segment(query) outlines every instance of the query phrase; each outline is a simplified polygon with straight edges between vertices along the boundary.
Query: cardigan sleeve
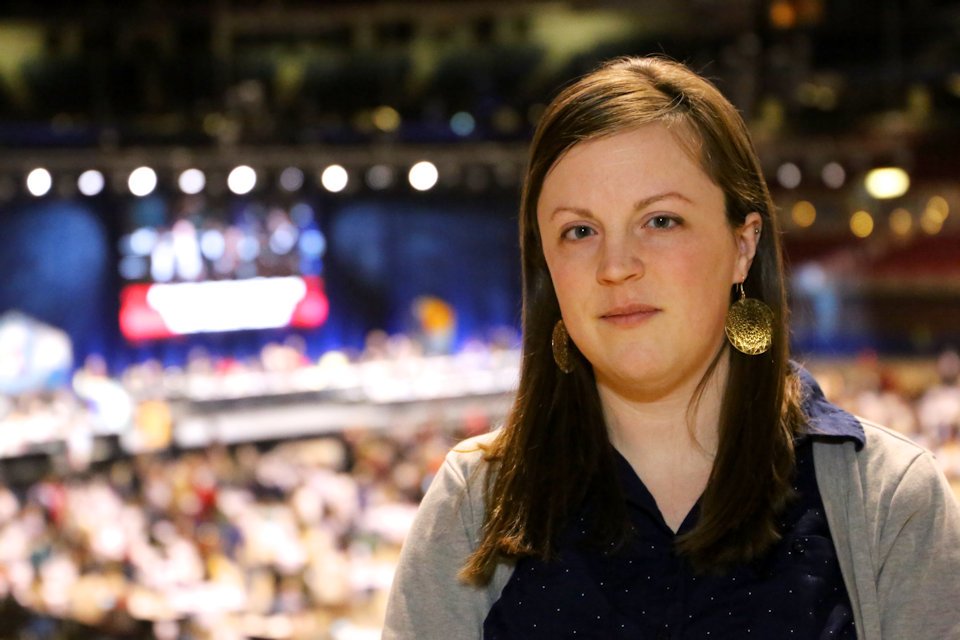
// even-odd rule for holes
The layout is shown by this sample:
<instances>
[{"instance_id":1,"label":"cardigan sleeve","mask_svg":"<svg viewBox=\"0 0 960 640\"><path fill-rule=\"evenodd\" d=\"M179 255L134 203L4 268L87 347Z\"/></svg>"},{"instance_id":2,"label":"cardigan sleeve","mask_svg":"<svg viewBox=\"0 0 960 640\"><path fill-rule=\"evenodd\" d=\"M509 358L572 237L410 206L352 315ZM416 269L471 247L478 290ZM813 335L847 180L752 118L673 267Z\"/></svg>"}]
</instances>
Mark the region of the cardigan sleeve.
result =
<instances>
[{"instance_id":1,"label":"cardigan sleeve","mask_svg":"<svg viewBox=\"0 0 960 640\"><path fill-rule=\"evenodd\" d=\"M879 530L877 588L883 639L901 639L960 640L960 508L953 493L929 452L924 451L911 462L897 482L892 478L886 516Z\"/></svg>"},{"instance_id":2,"label":"cardigan sleeve","mask_svg":"<svg viewBox=\"0 0 960 640\"><path fill-rule=\"evenodd\" d=\"M483 519L482 474L476 469L482 455L475 449L468 454L458 447L449 453L427 491L403 546L389 597L382 640L448 640L452 638L467 640L481 638L484 619L502 587L504 575L500 568L489 586L478 587L462 583L456 576L476 546L478 533Z\"/></svg>"},{"instance_id":3,"label":"cardigan sleeve","mask_svg":"<svg viewBox=\"0 0 960 640\"><path fill-rule=\"evenodd\" d=\"M858 638L865 640L960 640L960 508L932 454L900 434L860 418L867 444L858 450L850 440L841 444L818 442L814 444L817 478L855 618Z\"/></svg>"}]
</instances>

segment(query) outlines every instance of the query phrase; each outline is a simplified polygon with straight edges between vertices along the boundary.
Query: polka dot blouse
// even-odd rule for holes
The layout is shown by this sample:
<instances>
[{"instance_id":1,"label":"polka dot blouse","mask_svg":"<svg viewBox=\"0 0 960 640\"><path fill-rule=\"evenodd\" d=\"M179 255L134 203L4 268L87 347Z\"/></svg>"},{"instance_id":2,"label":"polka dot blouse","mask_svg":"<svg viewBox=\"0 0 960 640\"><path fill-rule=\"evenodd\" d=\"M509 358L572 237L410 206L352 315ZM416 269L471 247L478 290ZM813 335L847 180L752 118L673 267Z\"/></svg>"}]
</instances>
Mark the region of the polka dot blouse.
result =
<instances>
[{"instance_id":1,"label":"polka dot blouse","mask_svg":"<svg viewBox=\"0 0 960 640\"><path fill-rule=\"evenodd\" d=\"M559 557L548 563L533 559L521 560L484 622L485 640L524 640L576 638L652 640L669 639L856 639L853 617L814 473L811 435L798 439L795 487L799 497L788 508L780 522L784 536L763 561L735 567L721 576L697 577L687 561L672 551L674 537L693 528L700 510L696 504L675 534L666 524L651 494L624 458L618 457L619 471L635 533L628 544L613 556L580 544L591 530L585 516L572 523L561 539ZM807 406L820 438L853 438L862 447L864 432L856 421L823 402L823 406Z\"/></svg>"}]
</instances>

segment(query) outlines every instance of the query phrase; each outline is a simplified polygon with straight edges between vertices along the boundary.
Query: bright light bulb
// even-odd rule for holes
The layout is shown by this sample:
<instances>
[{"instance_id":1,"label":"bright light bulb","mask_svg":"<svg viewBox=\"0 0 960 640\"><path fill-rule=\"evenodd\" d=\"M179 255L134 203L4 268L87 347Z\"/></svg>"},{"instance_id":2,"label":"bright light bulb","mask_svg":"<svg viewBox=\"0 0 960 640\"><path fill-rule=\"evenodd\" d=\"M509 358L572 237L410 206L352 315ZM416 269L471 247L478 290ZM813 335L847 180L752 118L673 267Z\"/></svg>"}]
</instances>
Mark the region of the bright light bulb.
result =
<instances>
[{"instance_id":1,"label":"bright light bulb","mask_svg":"<svg viewBox=\"0 0 960 640\"><path fill-rule=\"evenodd\" d=\"M257 178L256 172L252 167L245 165L241 165L236 167L229 173L227 181L228 187L230 191L237 195L243 195L252 191L256 184Z\"/></svg>"},{"instance_id":2,"label":"bright light bulb","mask_svg":"<svg viewBox=\"0 0 960 640\"><path fill-rule=\"evenodd\" d=\"M50 190L52 186L52 177L48 170L41 168L36 168L29 173L26 179L26 185L28 190L33 196L38 197L46 195Z\"/></svg>"},{"instance_id":3,"label":"bright light bulb","mask_svg":"<svg viewBox=\"0 0 960 640\"><path fill-rule=\"evenodd\" d=\"M154 170L146 166L142 166L134 170L130 175L128 179L128 188L133 195L141 197L148 195L153 192L157 185L157 176Z\"/></svg>"},{"instance_id":4,"label":"bright light bulb","mask_svg":"<svg viewBox=\"0 0 960 640\"><path fill-rule=\"evenodd\" d=\"M205 174L200 170L193 167L182 172L178 179L178 186L183 193L190 195L194 195L199 193L204 189L206 181Z\"/></svg>"},{"instance_id":5,"label":"bright light bulb","mask_svg":"<svg viewBox=\"0 0 960 640\"><path fill-rule=\"evenodd\" d=\"M432 188L437 183L439 175L436 166L432 163L428 161L421 161L412 166L408 174L408 179L411 186L418 191L426 191Z\"/></svg>"},{"instance_id":6,"label":"bright light bulb","mask_svg":"<svg viewBox=\"0 0 960 640\"><path fill-rule=\"evenodd\" d=\"M870 170L865 179L865 187L870 195L878 199L890 199L899 197L906 193L910 185L909 175L900 167L883 167Z\"/></svg>"},{"instance_id":7,"label":"bright light bulb","mask_svg":"<svg viewBox=\"0 0 960 640\"><path fill-rule=\"evenodd\" d=\"M344 167L334 164L325 168L321 175L321 183L326 190L335 193L342 191L348 185L349 178L348 174Z\"/></svg>"},{"instance_id":8,"label":"bright light bulb","mask_svg":"<svg viewBox=\"0 0 960 640\"><path fill-rule=\"evenodd\" d=\"M105 179L102 173L96 170L88 170L79 175L77 183L78 189L84 196L94 196L100 193L103 189L105 185Z\"/></svg>"}]
</instances>

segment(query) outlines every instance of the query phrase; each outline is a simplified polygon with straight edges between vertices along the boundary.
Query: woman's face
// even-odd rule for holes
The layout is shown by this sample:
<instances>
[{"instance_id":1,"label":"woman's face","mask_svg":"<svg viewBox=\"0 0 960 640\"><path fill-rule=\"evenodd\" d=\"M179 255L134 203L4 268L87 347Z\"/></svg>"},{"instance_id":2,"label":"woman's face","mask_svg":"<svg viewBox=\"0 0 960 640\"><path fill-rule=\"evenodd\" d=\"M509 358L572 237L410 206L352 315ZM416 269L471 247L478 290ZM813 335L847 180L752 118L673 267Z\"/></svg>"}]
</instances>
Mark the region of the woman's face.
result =
<instances>
[{"instance_id":1,"label":"woman's face","mask_svg":"<svg viewBox=\"0 0 960 640\"><path fill-rule=\"evenodd\" d=\"M545 257L566 326L574 343L593 366L598 385L637 400L652 400L692 391L724 342L724 321L732 285L745 279L756 247L761 217L751 212L743 226L733 230L726 219L723 193L664 125L654 124L574 145L547 174L538 202L537 217Z\"/></svg>"}]
</instances>

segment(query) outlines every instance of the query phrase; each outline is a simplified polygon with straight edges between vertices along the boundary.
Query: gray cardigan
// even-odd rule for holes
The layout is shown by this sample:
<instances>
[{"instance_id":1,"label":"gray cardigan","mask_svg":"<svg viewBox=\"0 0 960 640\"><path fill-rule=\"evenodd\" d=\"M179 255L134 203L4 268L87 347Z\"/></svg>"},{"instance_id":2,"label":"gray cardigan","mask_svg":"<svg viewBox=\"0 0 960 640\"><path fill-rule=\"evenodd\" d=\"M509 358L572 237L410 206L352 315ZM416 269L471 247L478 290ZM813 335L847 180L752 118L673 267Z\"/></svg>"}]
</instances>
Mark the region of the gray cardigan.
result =
<instances>
[{"instance_id":1,"label":"gray cardigan","mask_svg":"<svg viewBox=\"0 0 960 640\"><path fill-rule=\"evenodd\" d=\"M867 442L858 452L853 442L814 442L815 472L861 640L960 640L960 507L931 453L893 431L862 420ZM403 549L390 594L382 639L387 640L461 640L481 638L484 619L511 575L510 565L501 563L487 587L472 587L457 580L457 573L476 546L484 517L483 474L476 471L485 463L477 445L493 439L496 431L463 442L450 452L426 494Z\"/></svg>"}]
</instances>

